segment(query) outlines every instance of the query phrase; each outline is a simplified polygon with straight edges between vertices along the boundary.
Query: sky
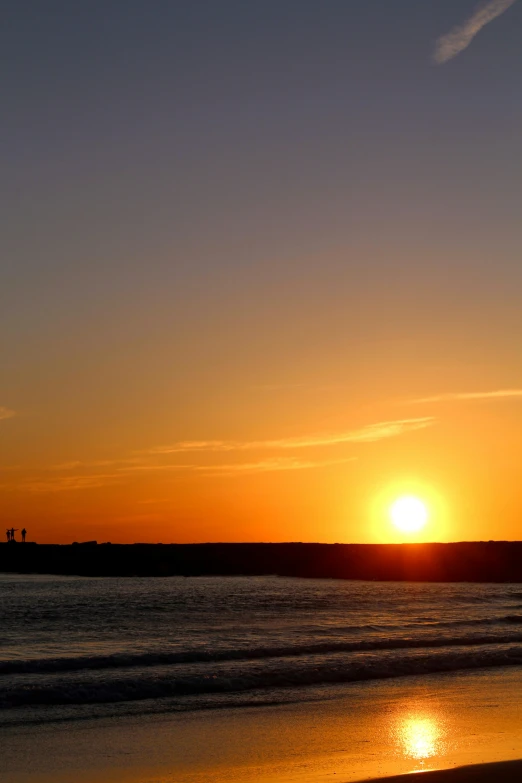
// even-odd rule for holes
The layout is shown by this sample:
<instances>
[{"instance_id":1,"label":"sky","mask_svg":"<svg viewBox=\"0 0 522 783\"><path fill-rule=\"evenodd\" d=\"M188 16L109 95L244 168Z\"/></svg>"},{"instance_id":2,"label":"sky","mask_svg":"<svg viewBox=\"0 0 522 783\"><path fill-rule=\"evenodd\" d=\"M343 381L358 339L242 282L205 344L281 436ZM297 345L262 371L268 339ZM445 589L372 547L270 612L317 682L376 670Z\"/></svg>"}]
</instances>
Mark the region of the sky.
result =
<instances>
[{"instance_id":1,"label":"sky","mask_svg":"<svg viewBox=\"0 0 522 783\"><path fill-rule=\"evenodd\" d=\"M414 494L427 504L430 520L415 540L521 539L522 535L522 314L521 148L522 0L326 0L154 0L92 0L85 2L5 0L0 28L2 76L0 259L0 513L7 526L27 527L28 539L42 542L101 541L295 541L364 542L409 540L390 525L387 509L396 497Z\"/></svg>"}]
</instances>

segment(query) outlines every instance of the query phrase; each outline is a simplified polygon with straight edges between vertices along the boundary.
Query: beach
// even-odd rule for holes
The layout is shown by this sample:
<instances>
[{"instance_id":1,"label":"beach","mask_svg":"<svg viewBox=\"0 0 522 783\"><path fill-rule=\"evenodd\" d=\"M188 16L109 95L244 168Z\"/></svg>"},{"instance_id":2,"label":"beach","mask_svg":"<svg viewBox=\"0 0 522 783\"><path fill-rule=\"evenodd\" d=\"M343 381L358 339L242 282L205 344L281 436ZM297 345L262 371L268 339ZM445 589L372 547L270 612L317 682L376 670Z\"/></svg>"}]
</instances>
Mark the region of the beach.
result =
<instances>
[{"instance_id":1,"label":"beach","mask_svg":"<svg viewBox=\"0 0 522 783\"><path fill-rule=\"evenodd\" d=\"M3 756L3 783L66 783L73 780L83 783L286 783L352 782L434 770L451 770L434 776L431 783L458 783L520 780L520 765L495 765L521 756L522 720L522 674L517 668L490 672L482 671L356 684L311 692L307 701L256 707L227 707L175 714L168 712L151 715L121 715L116 708L112 717L65 720L53 723L11 726L2 730L3 746L9 749ZM453 768L484 764L463 770Z\"/></svg>"},{"instance_id":2,"label":"beach","mask_svg":"<svg viewBox=\"0 0 522 783\"><path fill-rule=\"evenodd\" d=\"M273 783L347 782L510 761L522 758L522 710L521 591L519 585L386 583L276 578L95 578L0 574L0 620L4 633L0 643L0 718L2 783ZM501 767L502 775L517 774L512 767Z\"/></svg>"},{"instance_id":3,"label":"beach","mask_svg":"<svg viewBox=\"0 0 522 783\"><path fill-rule=\"evenodd\" d=\"M489 783L494 780L500 783L515 783L522 779L522 761L513 761L511 762L502 762L494 764L472 765L451 770L437 770L426 773L423 777L424 783ZM402 775L385 778L388 783L405 783L407 776Z\"/></svg>"}]
</instances>

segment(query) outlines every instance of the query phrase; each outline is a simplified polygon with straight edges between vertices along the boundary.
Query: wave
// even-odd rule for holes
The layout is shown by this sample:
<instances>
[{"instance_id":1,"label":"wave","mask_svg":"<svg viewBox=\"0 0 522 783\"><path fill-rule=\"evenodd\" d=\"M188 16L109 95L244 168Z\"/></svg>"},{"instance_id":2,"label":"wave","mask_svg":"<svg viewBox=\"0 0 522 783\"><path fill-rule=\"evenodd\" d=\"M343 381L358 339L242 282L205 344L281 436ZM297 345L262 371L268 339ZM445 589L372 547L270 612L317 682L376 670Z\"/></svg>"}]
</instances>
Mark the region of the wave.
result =
<instances>
[{"instance_id":1,"label":"wave","mask_svg":"<svg viewBox=\"0 0 522 783\"><path fill-rule=\"evenodd\" d=\"M0 696L0 707L19 707L33 705L76 705L113 703L196 695L237 693L260 690L344 683L474 669L522 665L522 648L514 647L494 650L454 651L441 653L366 659L347 662L343 661L316 663L303 667L285 666L269 669L256 668L240 672L227 672L174 676L165 673L140 675L133 678L120 678L68 681L57 681L53 678L41 683L17 684L3 690Z\"/></svg>"},{"instance_id":2,"label":"wave","mask_svg":"<svg viewBox=\"0 0 522 783\"><path fill-rule=\"evenodd\" d=\"M21 674L38 674L92 670L143 668L181 664L214 663L232 661L298 657L330 654L424 649L463 646L477 646L522 643L522 634L503 634L484 633L454 637L382 638L355 641L329 641L309 644L227 649L199 649L184 651L161 651L138 653L118 653L107 655L25 659L0 661L0 675ZM516 616L515 623L522 623L522 616Z\"/></svg>"},{"instance_id":3,"label":"wave","mask_svg":"<svg viewBox=\"0 0 522 783\"><path fill-rule=\"evenodd\" d=\"M465 626L469 627L474 626L508 624L522 624L522 615L512 614L496 617L487 617L470 620L468 619L464 620L434 621L426 620L425 625L435 628L440 627L461 627ZM407 626L404 627L419 627L419 624Z\"/></svg>"}]
</instances>

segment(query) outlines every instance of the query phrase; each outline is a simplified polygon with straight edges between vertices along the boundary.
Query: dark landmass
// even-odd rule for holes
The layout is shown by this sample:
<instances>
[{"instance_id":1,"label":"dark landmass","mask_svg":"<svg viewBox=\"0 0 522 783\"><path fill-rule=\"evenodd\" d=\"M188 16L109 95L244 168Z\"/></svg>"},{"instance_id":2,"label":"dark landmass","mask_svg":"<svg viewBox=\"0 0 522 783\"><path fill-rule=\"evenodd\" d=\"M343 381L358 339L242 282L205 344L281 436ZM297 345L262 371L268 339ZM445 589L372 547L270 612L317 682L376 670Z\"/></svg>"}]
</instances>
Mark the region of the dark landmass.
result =
<instances>
[{"instance_id":1,"label":"dark landmass","mask_svg":"<svg viewBox=\"0 0 522 783\"><path fill-rule=\"evenodd\" d=\"M69 545L43 545L16 542L0 544L0 572L96 576L153 576L274 575L313 578L334 578L360 580L451 582L455 581L484 582L522 582L522 542L496 542L492 541L439 544L407 544L391 545L287 543L279 544L99 544L93 542Z\"/></svg>"}]
</instances>

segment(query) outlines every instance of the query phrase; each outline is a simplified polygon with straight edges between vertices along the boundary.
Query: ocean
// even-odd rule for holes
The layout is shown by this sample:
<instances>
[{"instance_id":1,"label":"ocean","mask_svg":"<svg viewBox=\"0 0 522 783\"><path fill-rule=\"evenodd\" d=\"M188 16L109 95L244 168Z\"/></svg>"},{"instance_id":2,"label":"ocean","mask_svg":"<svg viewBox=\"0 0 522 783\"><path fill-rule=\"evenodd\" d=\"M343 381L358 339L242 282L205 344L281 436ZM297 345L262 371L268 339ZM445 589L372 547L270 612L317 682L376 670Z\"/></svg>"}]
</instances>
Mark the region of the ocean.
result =
<instances>
[{"instance_id":1,"label":"ocean","mask_svg":"<svg viewBox=\"0 0 522 783\"><path fill-rule=\"evenodd\" d=\"M490 668L522 666L522 586L506 584L460 584L388 583L260 577L228 578L100 578L5 575L0 575L0 727L100 717L208 710L297 703L330 698L333 688L349 683Z\"/></svg>"}]
</instances>

